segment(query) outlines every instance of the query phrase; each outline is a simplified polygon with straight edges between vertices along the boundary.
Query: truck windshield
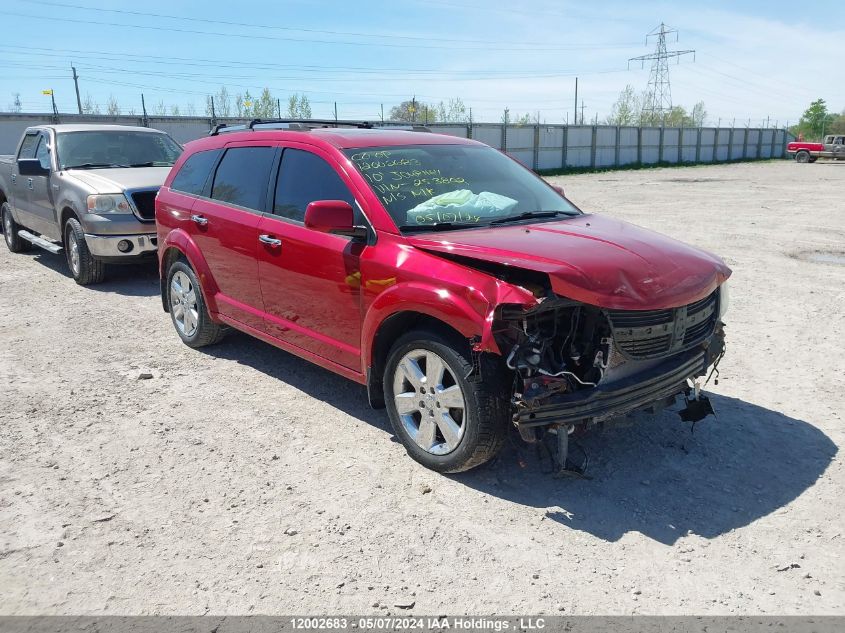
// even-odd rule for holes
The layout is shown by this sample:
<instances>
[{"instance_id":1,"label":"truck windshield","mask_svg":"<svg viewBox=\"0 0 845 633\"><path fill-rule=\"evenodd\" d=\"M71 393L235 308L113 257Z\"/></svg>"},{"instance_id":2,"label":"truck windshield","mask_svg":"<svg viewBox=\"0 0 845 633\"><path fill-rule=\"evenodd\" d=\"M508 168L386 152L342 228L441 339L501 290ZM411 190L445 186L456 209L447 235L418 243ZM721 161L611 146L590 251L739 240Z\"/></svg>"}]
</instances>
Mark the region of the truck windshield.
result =
<instances>
[{"instance_id":1,"label":"truck windshield","mask_svg":"<svg viewBox=\"0 0 845 633\"><path fill-rule=\"evenodd\" d=\"M494 149L482 145L433 145L396 146L345 150L346 154L367 181L397 225L404 233L435 228L464 228L556 217L579 215L580 211L532 172Z\"/></svg>"},{"instance_id":2,"label":"truck windshield","mask_svg":"<svg viewBox=\"0 0 845 633\"><path fill-rule=\"evenodd\" d=\"M163 133L99 130L58 133L56 137L57 153L57 161L60 169L111 167L130 167L172 166L183 150L173 139Z\"/></svg>"}]
</instances>

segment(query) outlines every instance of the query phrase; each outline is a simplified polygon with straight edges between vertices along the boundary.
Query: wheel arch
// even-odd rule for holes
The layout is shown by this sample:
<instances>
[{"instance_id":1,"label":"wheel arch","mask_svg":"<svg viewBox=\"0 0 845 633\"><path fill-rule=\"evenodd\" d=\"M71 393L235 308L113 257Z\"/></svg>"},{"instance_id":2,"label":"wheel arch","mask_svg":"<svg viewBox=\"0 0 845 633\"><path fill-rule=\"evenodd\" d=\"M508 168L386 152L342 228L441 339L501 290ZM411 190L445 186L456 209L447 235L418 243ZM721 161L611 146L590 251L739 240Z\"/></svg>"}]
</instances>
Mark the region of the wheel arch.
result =
<instances>
[{"instance_id":1,"label":"wheel arch","mask_svg":"<svg viewBox=\"0 0 845 633\"><path fill-rule=\"evenodd\" d=\"M465 343L467 351L471 351L471 339L444 320L426 313L414 310L402 310L390 314L379 323L372 336L365 365L367 369L367 388L370 405L374 408L384 408L383 389L383 379L387 358L393 343L403 333L416 329L423 329L435 332L455 341Z\"/></svg>"},{"instance_id":2,"label":"wheel arch","mask_svg":"<svg viewBox=\"0 0 845 633\"><path fill-rule=\"evenodd\" d=\"M168 234L160 248L160 265L159 269L161 298L164 311L168 313L167 302L167 276L170 266L180 258L185 259L195 272L200 282L200 288L207 307L211 315L218 312L215 296L218 291L216 284L205 259L196 245L184 231L176 230Z\"/></svg>"}]
</instances>

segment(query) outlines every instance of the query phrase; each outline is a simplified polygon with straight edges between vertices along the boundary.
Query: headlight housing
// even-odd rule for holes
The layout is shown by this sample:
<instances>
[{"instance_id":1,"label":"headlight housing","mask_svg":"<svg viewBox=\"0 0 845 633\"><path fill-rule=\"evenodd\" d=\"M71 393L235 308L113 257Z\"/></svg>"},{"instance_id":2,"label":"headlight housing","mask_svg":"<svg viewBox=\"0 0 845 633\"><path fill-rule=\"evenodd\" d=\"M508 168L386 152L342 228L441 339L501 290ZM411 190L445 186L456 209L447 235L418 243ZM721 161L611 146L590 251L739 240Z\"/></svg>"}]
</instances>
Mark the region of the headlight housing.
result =
<instances>
[{"instance_id":1,"label":"headlight housing","mask_svg":"<svg viewBox=\"0 0 845 633\"><path fill-rule=\"evenodd\" d=\"M94 195L89 195L87 199L87 208L89 213L102 214L131 214L132 210L130 205L124 194L98 194Z\"/></svg>"},{"instance_id":2,"label":"headlight housing","mask_svg":"<svg viewBox=\"0 0 845 633\"><path fill-rule=\"evenodd\" d=\"M728 279L721 284L719 288L719 317L721 321L728 309L730 301L729 283Z\"/></svg>"}]
</instances>

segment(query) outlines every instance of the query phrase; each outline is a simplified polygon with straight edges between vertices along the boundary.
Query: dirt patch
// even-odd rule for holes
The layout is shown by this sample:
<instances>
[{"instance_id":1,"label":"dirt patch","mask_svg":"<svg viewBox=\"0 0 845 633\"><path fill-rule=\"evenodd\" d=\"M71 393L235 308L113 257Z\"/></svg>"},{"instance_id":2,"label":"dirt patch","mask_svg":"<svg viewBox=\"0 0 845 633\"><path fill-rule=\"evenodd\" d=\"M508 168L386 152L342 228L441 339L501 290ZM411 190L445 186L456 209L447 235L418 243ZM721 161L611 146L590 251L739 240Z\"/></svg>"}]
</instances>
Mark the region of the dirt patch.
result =
<instances>
[{"instance_id":1,"label":"dirt patch","mask_svg":"<svg viewBox=\"0 0 845 633\"><path fill-rule=\"evenodd\" d=\"M806 251L792 254L793 258L816 263L840 265L845 266L845 252Z\"/></svg>"}]
</instances>

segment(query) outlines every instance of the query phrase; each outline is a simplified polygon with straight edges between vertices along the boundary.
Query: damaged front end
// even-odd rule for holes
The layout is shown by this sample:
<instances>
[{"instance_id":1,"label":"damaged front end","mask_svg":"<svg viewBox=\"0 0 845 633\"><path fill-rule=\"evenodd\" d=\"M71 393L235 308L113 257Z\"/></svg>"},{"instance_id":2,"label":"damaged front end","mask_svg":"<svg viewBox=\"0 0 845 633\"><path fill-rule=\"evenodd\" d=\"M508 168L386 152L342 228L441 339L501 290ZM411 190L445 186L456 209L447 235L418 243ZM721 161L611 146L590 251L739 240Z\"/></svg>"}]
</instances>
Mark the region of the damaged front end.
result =
<instances>
[{"instance_id":1,"label":"damaged front end","mask_svg":"<svg viewBox=\"0 0 845 633\"><path fill-rule=\"evenodd\" d=\"M673 403L682 393L690 406L680 413L683 419L695 422L712 412L708 401L692 383L720 359L724 351L724 334L720 310L720 293L718 289L705 298L685 306L656 310L610 310L547 294L535 307L500 306L494 319L494 335L510 369L514 370L513 421L525 441L535 443L549 430L558 436L561 469L565 469L567 436L578 429L627 416L641 410L657 411Z\"/></svg>"}]
</instances>

